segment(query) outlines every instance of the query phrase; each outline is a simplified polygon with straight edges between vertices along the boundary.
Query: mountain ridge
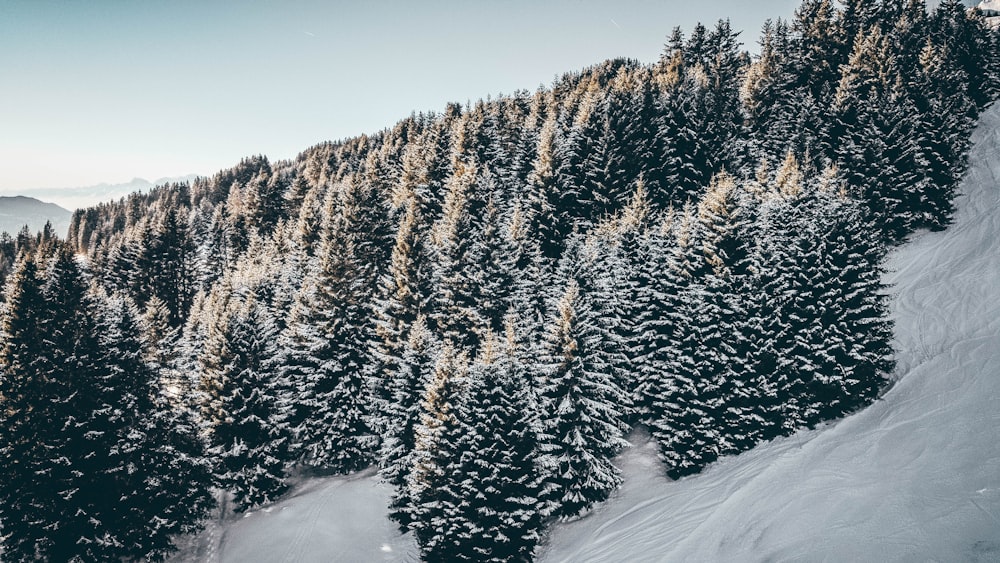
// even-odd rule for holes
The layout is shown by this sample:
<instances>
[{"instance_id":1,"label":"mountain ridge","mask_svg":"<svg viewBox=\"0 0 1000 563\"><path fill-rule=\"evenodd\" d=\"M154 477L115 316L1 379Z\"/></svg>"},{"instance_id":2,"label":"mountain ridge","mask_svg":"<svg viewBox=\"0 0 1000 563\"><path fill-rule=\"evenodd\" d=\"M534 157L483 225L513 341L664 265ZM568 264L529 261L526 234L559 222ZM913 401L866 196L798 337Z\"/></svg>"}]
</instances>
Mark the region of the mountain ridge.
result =
<instances>
[{"instance_id":1,"label":"mountain ridge","mask_svg":"<svg viewBox=\"0 0 1000 563\"><path fill-rule=\"evenodd\" d=\"M119 183L103 182L93 185L74 187L35 188L18 190L14 189L4 190L3 196L12 196L21 195L44 201L52 202L70 211L90 207L103 202L114 201L135 192L147 192L155 186L176 183L190 182L199 177L196 173L178 176L164 177L151 181L141 177L135 177L127 182ZM65 235L65 229L61 234Z\"/></svg>"},{"instance_id":2,"label":"mountain ridge","mask_svg":"<svg viewBox=\"0 0 1000 563\"><path fill-rule=\"evenodd\" d=\"M46 221L51 222L54 231L61 237L65 237L72 219L72 212L54 203L48 202L29 196L17 195L19 196L0 196L0 232L5 232L15 237L26 224L32 233L40 231L44 226Z\"/></svg>"}]
</instances>

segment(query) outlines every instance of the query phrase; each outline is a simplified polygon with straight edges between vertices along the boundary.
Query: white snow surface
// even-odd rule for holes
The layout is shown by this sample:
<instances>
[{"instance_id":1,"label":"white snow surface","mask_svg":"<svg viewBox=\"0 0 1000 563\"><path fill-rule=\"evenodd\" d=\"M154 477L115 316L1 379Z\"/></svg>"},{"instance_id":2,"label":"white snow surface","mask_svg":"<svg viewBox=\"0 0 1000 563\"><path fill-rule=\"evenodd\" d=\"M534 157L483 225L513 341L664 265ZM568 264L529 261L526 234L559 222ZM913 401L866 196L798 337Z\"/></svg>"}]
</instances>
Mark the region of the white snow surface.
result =
<instances>
[{"instance_id":1,"label":"white snow surface","mask_svg":"<svg viewBox=\"0 0 1000 563\"><path fill-rule=\"evenodd\" d=\"M306 479L295 486L290 493L274 504L243 514L228 514L209 523L204 532L190 540L171 561L180 562L244 563L255 562L282 563L312 563L419 562L417 547L410 535L402 535L386 514L391 492L390 486L380 483L374 470L370 469L352 475Z\"/></svg>"},{"instance_id":2,"label":"white snow surface","mask_svg":"<svg viewBox=\"0 0 1000 563\"><path fill-rule=\"evenodd\" d=\"M969 170L960 188L955 223L943 232L918 234L889 257L888 270L898 366L893 387L875 404L844 419L759 446L750 452L717 461L700 474L673 481L664 476L654 442L641 430L631 435L632 446L616 460L625 477L623 487L588 516L555 526L538 554L542 562L776 561L1000 561L1000 107L999 103L984 113L974 134ZM417 549L410 535L401 535L385 514L390 492L372 469L352 476L311 479L298 484L285 499L247 516L233 515L212 522L206 531L190 540L174 560L236 562L271 561L417 561Z\"/></svg>"},{"instance_id":3,"label":"white snow surface","mask_svg":"<svg viewBox=\"0 0 1000 563\"><path fill-rule=\"evenodd\" d=\"M979 9L985 12L1000 12L1000 0L984 0L977 5Z\"/></svg>"}]
</instances>

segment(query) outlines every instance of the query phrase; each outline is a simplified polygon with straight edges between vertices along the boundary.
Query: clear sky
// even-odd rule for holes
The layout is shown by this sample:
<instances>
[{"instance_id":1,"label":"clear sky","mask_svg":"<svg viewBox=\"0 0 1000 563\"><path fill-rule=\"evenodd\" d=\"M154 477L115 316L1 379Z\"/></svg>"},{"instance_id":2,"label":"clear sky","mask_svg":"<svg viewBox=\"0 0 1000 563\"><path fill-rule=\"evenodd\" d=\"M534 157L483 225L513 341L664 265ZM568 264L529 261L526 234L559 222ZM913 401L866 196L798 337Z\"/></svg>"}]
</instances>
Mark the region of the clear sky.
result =
<instances>
[{"instance_id":1,"label":"clear sky","mask_svg":"<svg viewBox=\"0 0 1000 563\"><path fill-rule=\"evenodd\" d=\"M347 1L0 0L0 191L126 182L136 176L149 179L193 173L209 175L251 154L264 154L273 159L291 158L312 144L380 130L415 111L441 110L448 101L464 102L549 84L556 75L621 55L649 62L657 58L672 27L680 25L687 33L698 20L709 24L727 16L749 46L754 48L764 19L791 16L798 0L618 0L601 2L580 0Z\"/></svg>"}]
</instances>

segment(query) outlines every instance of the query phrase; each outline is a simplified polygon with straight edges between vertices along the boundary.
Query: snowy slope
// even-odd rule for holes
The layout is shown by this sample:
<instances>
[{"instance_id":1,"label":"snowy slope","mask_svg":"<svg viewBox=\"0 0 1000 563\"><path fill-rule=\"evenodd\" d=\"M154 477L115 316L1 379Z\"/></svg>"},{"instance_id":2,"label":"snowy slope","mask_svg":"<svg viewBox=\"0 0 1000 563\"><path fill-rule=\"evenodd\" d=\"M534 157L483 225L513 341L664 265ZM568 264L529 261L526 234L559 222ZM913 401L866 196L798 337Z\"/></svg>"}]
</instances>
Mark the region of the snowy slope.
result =
<instances>
[{"instance_id":1,"label":"snowy slope","mask_svg":"<svg viewBox=\"0 0 1000 563\"><path fill-rule=\"evenodd\" d=\"M985 112L974 135L970 169L960 189L956 222L945 232L920 234L890 257L888 280L891 284L899 380L882 400L865 410L825 428L800 433L712 465L704 473L674 482L655 476L655 447L643 439L620 459L627 480L619 494L589 518L555 528L541 561L1000 561L1000 105Z\"/></svg>"},{"instance_id":2,"label":"snowy slope","mask_svg":"<svg viewBox=\"0 0 1000 563\"><path fill-rule=\"evenodd\" d=\"M996 12L1000 12L1000 0L984 0L977 5L979 9L985 13Z\"/></svg>"},{"instance_id":3,"label":"snowy slope","mask_svg":"<svg viewBox=\"0 0 1000 563\"><path fill-rule=\"evenodd\" d=\"M650 437L637 431L632 437L633 446L616 461L626 474L623 488L588 517L555 527L539 559L550 562L741 561L1000 561L1000 154L1000 104L984 114L974 136L971 167L961 188L955 224L945 232L920 234L890 257L888 280L892 287L899 380L881 401L859 413L819 429L801 432L709 466L703 473L674 482L665 477ZM413 539L400 534L386 516L389 490L371 470L353 476L314 479L299 485L287 499L247 516L227 516L190 541L176 561L417 561Z\"/></svg>"},{"instance_id":4,"label":"snowy slope","mask_svg":"<svg viewBox=\"0 0 1000 563\"><path fill-rule=\"evenodd\" d=\"M416 545L409 536L403 536L388 518L386 508L390 499L390 487L379 483L373 469L352 475L311 479L297 486L281 501L263 509L245 514L230 514L220 520L212 521L203 533L189 541L171 561L225 563L267 562L271 563L388 562L418 561Z\"/></svg>"}]
</instances>

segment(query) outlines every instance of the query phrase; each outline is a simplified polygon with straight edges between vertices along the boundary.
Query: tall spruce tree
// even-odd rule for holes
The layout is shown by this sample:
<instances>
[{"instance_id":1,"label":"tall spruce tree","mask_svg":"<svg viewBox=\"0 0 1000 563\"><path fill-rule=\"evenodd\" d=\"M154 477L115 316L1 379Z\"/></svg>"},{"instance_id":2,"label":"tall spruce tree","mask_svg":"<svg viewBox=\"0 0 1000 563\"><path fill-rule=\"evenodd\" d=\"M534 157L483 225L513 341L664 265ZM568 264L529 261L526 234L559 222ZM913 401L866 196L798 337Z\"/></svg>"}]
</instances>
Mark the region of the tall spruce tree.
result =
<instances>
[{"instance_id":1,"label":"tall spruce tree","mask_svg":"<svg viewBox=\"0 0 1000 563\"><path fill-rule=\"evenodd\" d=\"M45 434L53 420L48 400L52 384L38 359L38 351L45 349L38 313L43 310L43 296L35 262L22 253L6 285L0 340L0 390L0 467L5 478L0 481L0 528L5 558L17 561L26 561L52 555L50 528L57 525L62 512L55 489L45 478L45 464L52 452L46 452Z\"/></svg>"},{"instance_id":2,"label":"tall spruce tree","mask_svg":"<svg viewBox=\"0 0 1000 563\"><path fill-rule=\"evenodd\" d=\"M409 492L406 486L416 444L416 428L421 419L423 394L431 379L438 345L421 315L413 324L398 364L398 371L385 382L385 400L380 409L382 423L380 431L382 436L379 459L382 476L396 488L390 508L395 518L404 529L409 523Z\"/></svg>"},{"instance_id":3,"label":"tall spruce tree","mask_svg":"<svg viewBox=\"0 0 1000 563\"><path fill-rule=\"evenodd\" d=\"M100 350L98 376L105 389L104 407L97 411L109 443L107 462L92 490L79 492L81 497L93 497L96 504L104 502L103 535L101 541L107 544L108 556L160 561L177 549L173 542L176 536L197 531L215 502L210 490L211 482L210 465L205 457L204 446L192 422L182 410L176 410L163 391L160 365L147 359L150 346L144 337L147 331L137 310L127 297L112 297L99 300Z\"/></svg>"},{"instance_id":4,"label":"tall spruce tree","mask_svg":"<svg viewBox=\"0 0 1000 563\"><path fill-rule=\"evenodd\" d=\"M629 444L623 438L629 401L616 376L615 369L605 352L606 342L600 326L603 321L598 315L593 296L582 292L577 280L570 279L550 326L545 354L542 358L543 370L542 403L547 415L542 422L546 436L542 447L549 465L546 469L548 511L555 517L573 517L589 509L594 503L603 501L621 482L620 472L611 464L611 458Z\"/></svg>"},{"instance_id":5,"label":"tall spruce tree","mask_svg":"<svg viewBox=\"0 0 1000 563\"><path fill-rule=\"evenodd\" d=\"M439 515L431 521L435 534L433 540L421 544L423 558L428 561L529 561L540 538L541 515L539 499L542 483L536 459L538 452L537 437L531 415L531 391L518 364L509 341L502 351L496 337L488 333L480 356L470 366L458 409L459 418L454 454L450 459L443 460L443 481L436 511Z\"/></svg>"},{"instance_id":6,"label":"tall spruce tree","mask_svg":"<svg viewBox=\"0 0 1000 563\"><path fill-rule=\"evenodd\" d=\"M420 419L414 430L415 442L412 463L406 481L409 504L392 517L402 522L407 522L421 549L422 556L442 552L440 528L442 520L446 517L447 503L460 501L461 493L449 479L448 464L459 456L458 443L463 430L460 418L460 404L467 385L468 359L464 352L457 351L446 341L438 355L433 374L424 391Z\"/></svg>"},{"instance_id":7,"label":"tall spruce tree","mask_svg":"<svg viewBox=\"0 0 1000 563\"><path fill-rule=\"evenodd\" d=\"M320 248L293 307L290 322L282 337L283 348L282 377L299 459L302 463L319 469L345 473L361 469L373 461L377 440L370 427L372 402L368 393L365 367L368 340L373 333L366 303L361 300L366 291L359 271L354 222L357 218L357 201L348 193L331 192L327 204Z\"/></svg>"},{"instance_id":8,"label":"tall spruce tree","mask_svg":"<svg viewBox=\"0 0 1000 563\"><path fill-rule=\"evenodd\" d=\"M276 329L273 320L262 305L250 298L232 310L223 313L220 326L207 346L214 356L205 360L208 368L204 376L215 383L215 418L209 426L210 452L216 464L215 477L220 487L233 493L237 512L274 501L288 486L284 479L289 437L282 410L277 399Z\"/></svg>"}]
</instances>

